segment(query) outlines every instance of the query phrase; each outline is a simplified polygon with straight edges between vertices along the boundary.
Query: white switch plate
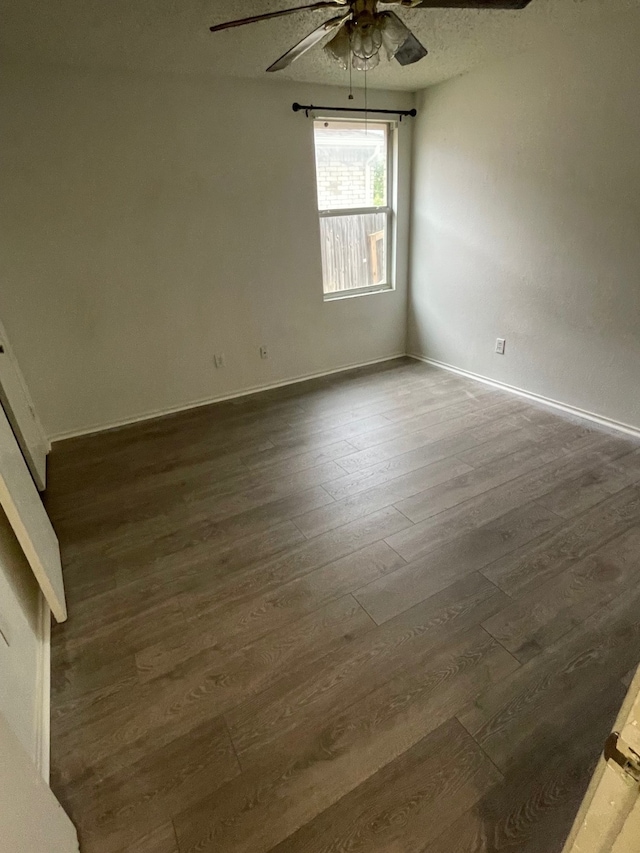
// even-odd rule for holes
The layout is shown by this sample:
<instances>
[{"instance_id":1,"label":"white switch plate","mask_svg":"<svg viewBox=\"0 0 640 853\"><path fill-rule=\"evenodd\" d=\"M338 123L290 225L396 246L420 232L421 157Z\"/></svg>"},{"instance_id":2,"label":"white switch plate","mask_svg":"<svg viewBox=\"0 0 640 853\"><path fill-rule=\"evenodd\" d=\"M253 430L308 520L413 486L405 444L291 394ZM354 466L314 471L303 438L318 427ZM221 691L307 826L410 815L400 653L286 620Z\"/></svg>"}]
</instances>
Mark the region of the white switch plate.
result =
<instances>
[{"instance_id":1,"label":"white switch plate","mask_svg":"<svg viewBox=\"0 0 640 853\"><path fill-rule=\"evenodd\" d=\"M265 346L261 346L260 349L260 355L261 359L267 359L268 357L268 348Z\"/></svg>"},{"instance_id":2,"label":"white switch plate","mask_svg":"<svg viewBox=\"0 0 640 853\"><path fill-rule=\"evenodd\" d=\"M506 340L501 338L496 338L495 352L498 354L505 355Z\"/></svg>"},{"instance_id":3,"label":"white switch plate","mask_svg":"<svg viewBox=\"0 0 640 853\"><path fill-rule=\"evenodd\" d=\"M225 367L226 363L225 357L224 353L214 354L214 363L216 368L220 368Z\"/></svg>"}]
</instances>

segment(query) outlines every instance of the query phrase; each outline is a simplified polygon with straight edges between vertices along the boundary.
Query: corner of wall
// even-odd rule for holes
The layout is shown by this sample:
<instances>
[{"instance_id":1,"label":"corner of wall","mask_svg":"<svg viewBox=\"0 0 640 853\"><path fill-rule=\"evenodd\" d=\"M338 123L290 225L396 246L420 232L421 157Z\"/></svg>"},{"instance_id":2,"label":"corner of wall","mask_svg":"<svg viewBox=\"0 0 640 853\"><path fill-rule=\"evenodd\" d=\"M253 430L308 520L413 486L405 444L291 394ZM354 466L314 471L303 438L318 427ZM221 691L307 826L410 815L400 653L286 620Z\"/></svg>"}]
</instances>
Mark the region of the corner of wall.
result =
<instances>
[{"instance_id":1,"label":"corner of wall","mask_svg":"<svg viewBox=\"0 0 640 853\"><path fill-rule=\"evenodd\" d=\"M409 172L410 176L409 195L408 239L407 258L407 287L405 309L405 353L409 354L413 349L412 330L412 296L414 289L414 246L415 228L414 224L415 208L415 173L417 157L416 152L417 135L416 131L420 118L421 96L423 92L419 90L411 93L414 107L417 111L417 116L412 121L410 160Z\"/></svg>"}]
</instances>

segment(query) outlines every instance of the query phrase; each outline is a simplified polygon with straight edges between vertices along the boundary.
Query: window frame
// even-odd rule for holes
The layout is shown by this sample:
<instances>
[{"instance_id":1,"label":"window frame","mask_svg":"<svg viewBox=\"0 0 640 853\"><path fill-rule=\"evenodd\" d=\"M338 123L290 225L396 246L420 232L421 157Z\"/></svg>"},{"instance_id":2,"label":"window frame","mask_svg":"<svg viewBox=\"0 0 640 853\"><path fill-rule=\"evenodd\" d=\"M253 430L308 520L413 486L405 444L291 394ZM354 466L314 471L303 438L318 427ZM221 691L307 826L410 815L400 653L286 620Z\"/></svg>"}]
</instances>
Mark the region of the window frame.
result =
<instances>
[{"instance_id":1,"label":"window frame","mask_svg":"<svg viewBox=\"0 0 640 853\"><path fill-rule=\"evenodd\" d=\"M396 224L396 182L398 135L398 122L384 119L376 119L375 114L369 120L351 116L342 116L318 115L314 117L313 127L315 184L316 188L316 206L319 222L324 218L336 218L342 216L386 214L385 270L384 281L376 284L330 292L324 291L324 268L322 272L322 295L325 302L395 290ZM386 204L378 207L342 208L321 210L318 206L318 173L316 156L315 133L316 123L324 121L334 123L359 124L364 127L368 124L386 125Z\"/></svg>"}]
</instances>

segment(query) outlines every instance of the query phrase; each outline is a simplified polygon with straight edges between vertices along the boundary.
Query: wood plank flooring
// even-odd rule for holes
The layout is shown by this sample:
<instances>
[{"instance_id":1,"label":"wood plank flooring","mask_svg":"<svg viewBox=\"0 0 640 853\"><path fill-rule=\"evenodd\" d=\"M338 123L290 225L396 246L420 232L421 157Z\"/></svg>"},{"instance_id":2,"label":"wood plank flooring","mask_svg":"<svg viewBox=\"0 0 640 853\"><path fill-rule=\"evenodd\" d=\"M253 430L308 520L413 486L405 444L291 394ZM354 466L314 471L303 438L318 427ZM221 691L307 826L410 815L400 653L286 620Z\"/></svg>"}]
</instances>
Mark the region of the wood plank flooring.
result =
<instances>
[{"instance_id":1,"label":"wood plank flooring","mask_svg":"<svg viewBox=\"0 0 640 853\"><path fill-rule=\"evenodd\" d=\"M51 456L47 505L61 542L70 618L53 629L52 786L78 827L84 853L559 853L640 654L640 443L408 359L399 360L57 444Z\"/></svg>"}]
</instances>

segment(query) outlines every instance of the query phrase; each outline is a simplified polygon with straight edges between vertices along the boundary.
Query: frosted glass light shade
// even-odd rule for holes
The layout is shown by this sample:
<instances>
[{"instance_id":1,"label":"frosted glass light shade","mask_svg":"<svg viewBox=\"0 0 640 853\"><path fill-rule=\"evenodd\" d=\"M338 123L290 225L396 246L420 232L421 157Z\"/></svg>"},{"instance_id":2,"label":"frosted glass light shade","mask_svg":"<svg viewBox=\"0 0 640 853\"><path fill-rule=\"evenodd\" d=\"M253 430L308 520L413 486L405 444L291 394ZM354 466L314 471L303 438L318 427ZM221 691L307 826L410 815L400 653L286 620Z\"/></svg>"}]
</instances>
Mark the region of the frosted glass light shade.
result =
<instances>
[{"instance_id":1,"label":"frosted glass light shade","mask_svg":"<svg viewBox=\"0 0 640 853\"><path fill-rule=\"evenodd\" d=\"M397 16L386 12L373 15L363 13L355 20L346 22L324 48L326 52L344 68L348 69L350 61L355 70L370 70L380 63L380 51L383 47L389 61L404 43L411 33Z\"/></svg>"}]
</instances>

